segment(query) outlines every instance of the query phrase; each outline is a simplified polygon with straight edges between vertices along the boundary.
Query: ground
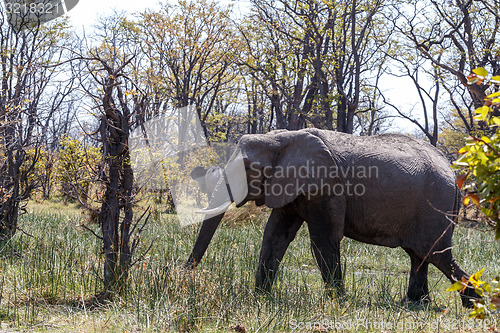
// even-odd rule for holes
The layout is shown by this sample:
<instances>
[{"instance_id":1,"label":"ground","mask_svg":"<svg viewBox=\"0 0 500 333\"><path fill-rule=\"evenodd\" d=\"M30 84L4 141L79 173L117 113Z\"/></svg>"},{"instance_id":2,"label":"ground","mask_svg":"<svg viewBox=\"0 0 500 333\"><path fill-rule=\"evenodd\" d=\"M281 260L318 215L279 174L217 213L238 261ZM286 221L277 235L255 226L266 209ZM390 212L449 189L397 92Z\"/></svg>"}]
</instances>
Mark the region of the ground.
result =
<instances>
[{"instance_id":1,"label":"ground","mask_svg":"<svg viewBox=\"0 0 500 333\"><path fill-rule=\"evenodd\" d=\"M154 213L136 256L141 255L154 237L159 236L151 249L132 269L128 290L109 303L94 307L90 302L101 287L102 265L99 240L78 225L87 219L76 206L59 203L29 203L28 212L20 218L21 231L17 232L12 244L3 250L0 265L0 329L4 331L117 332L211 331L242 332L294 331L404 332L467 332L490 331L500 323L467 320L470 310L462 308L458 294L444 291L450 284L436 268L430 267L430 288L433 301L428 307L401 303L406 292L409 260L403 250L373 246L346 239L342 243L346 296L340 299L325 295L320 276L310 252L307 228L303 227L287 252L273 292L269 295L254 294L254 276L266 213L254 208L248 210L248 214L232 213L229 219L245 219L244 223L226 223L219 229L200 266L192 274L182 270L181 265L187 257L196 237L198 226L180 228L174 215ZM491 280L500 267L498 244L492 241L493 234L459 227L454 236L455 254L462 267L472 273L486 266L485 278ZM98 225L88 225L97 231Z\"/></svg>"}]
</instances>

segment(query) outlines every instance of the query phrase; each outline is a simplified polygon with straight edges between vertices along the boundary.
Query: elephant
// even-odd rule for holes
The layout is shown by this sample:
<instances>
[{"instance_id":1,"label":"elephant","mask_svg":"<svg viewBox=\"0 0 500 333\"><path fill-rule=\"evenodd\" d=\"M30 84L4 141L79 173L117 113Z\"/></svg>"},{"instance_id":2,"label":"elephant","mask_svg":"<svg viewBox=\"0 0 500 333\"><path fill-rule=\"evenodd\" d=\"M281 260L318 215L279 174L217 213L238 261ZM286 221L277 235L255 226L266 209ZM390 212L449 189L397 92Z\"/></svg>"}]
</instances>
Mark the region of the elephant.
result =
<instances>
[{"instance_id":1,"label":"elephant","mask_svg":"<svg viewBox=\"0 0 500 333\"><path fill-rule=\"evenodd\" d=\"M411 267L406 298L412 302L430 302L428 283L428 264L433 264L452 282L468 279L469 275L457 263L452 253L452 235L461 200L455 177L448 160L433 146L423 141L399 134L383 134L372 136L360 136L319 129L305 129L296 131L278 130L263 134L242 135L228 164L219 172L220 176L216 184L205 188L211 195L207 208L200 211L205 217L193 248L185 266L192 269L200 262L228 206L233 202L240 207L248 201L254 201L258 205L265 205L272 209L264 230L254 286L260 291L270 291L280 263L289 245L305 220L308 228L312 250L326 288L340 294L344 293L340 260L340 243L344 236L361 242L388 247L401 247L410 257ZM464 307L472 307L472 299L480 298L470 286L459 292ZM244 172L235 172L235 162L239 157ZM194 175L203 180L203 171L199 168Z\"/></svg>"}]
</instances>

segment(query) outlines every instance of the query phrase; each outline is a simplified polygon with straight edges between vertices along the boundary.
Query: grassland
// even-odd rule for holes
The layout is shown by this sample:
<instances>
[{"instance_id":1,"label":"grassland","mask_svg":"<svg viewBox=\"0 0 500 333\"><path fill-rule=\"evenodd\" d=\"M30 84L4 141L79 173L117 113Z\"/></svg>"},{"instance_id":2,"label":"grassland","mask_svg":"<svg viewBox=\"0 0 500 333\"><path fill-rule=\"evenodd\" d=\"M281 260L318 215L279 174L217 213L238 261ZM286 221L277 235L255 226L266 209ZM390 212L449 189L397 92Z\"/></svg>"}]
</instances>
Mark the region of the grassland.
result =
<instances>
[{"instance_id":1,"label":"grassland","mask_svg":"<svg viewBox=\"0 0 500 333\"><path fill-rule=\"evenodd\" d=\"M192 331L261 332L275 331L432 332L482 331L491 331L492 323L469 321L457 294L444 291L450 284L435 267L430 267L430 286L433 303L425 307L401 303L406 291L409 260L403 250L371 246L347 239L343 240L342 251L344 257L346 296L338 301L324 294L320 276L310 253L307 229L304 225L287 252L272 295L264 295L253 293L254 275L266 214L247 214L245 223L223 225L217 232L201 265L192 273L181 270L181 265L188 255L196 237L198 226L180 228L174 215L158 213L153 215L137 255L141 255L153 238L158 237L152 248L132 269L128 290L108 303L92 307L90 300L101 288L102 265L99 240L79 226L86 218L76 207L59 204L31 204L27 213L20 218L20 225L24 232L18 232L10 245L2 251L0 265L0 311L1 329L5 331L116 332ZM491 241L491 234L461 227L456 230L454 239L456 260L470 273L486 267L485 277L492 279L500 269L498 244Z\"/></svg>"}]
</instances>

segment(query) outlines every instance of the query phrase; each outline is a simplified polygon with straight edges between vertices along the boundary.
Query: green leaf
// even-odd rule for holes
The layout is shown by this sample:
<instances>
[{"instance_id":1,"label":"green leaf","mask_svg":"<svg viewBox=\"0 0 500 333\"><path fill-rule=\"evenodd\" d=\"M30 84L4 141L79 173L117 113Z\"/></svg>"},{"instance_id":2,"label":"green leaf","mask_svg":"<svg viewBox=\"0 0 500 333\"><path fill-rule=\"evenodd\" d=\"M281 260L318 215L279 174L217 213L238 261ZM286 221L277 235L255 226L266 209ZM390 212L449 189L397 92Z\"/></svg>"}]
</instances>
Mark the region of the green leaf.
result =
<instances>
[{"instance_id":1,"label":"green leaf","mask_svg":"<svg viewBox=\"0 0 500 333\"><path fill-rule=\"evenodd\" d=\"M486 77L488 75L488 71L483 67L478 67L480 68L473 69L472 72L479 76Z\"/></svg>"}]
</instances>

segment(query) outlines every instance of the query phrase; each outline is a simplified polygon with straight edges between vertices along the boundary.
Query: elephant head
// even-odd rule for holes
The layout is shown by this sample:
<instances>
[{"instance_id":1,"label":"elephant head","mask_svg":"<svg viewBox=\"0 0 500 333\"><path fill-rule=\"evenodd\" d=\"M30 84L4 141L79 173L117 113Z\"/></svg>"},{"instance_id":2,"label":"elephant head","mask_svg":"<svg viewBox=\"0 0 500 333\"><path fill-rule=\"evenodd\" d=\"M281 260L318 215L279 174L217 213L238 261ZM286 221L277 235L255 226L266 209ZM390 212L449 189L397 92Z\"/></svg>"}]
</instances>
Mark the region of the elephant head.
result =
<instances>
[{"instance_id":1,"label":"elephant head","mask_svg":"<svg viewBox=\"0 0 500 333\"><path fill-rule=\"evenodd\" d=\"M232 156L224 169L213 169L195 168L192 173L192 177L197 179L207 193L211 193L208 207L198 212L205 215L199 235L192 252L186 264L188 266L195 266L199 263L225 212L233 201L238 208L248 201L255 201L258 206L264 204L271 208L277 208L282 207L295 200L298 196L307 194L313 186L316 190L325 184L324 178L309 173L309 163L314 163L315 168L322 165L329 166L335 163L329 150L321 139L305 131L297 132L290 132L281 130L262 135L244 135L240 140Z\"/></svg>"}]
</instances>

